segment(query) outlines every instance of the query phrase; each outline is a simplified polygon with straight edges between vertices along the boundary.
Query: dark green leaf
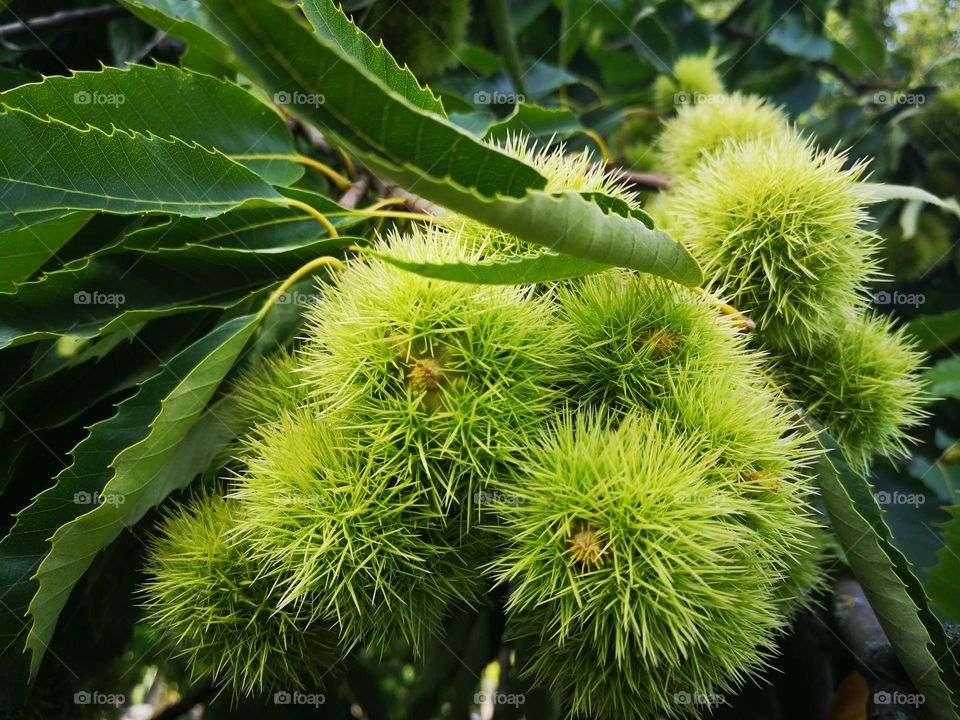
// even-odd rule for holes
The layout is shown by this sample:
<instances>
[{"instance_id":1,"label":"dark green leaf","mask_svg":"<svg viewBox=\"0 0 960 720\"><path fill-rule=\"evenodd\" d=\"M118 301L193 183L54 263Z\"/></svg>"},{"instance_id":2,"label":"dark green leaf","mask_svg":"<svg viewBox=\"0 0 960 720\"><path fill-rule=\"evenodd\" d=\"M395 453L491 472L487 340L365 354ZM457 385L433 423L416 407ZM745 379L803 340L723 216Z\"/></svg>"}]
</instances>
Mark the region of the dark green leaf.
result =
<instances>
[{"instance_id":1,"label":"dark green leaf","mask_svg":"<svg viewBox=\"0 0 960 720\"><path fill-rule=\"evenodd\" d=\"M253 198L279 202L283 196L252 172L219 153L180 142L115 130L108 134L95 127L82 131L56 120L42 120L26 112L7 108L0 115L0 142L7 150L0 161L0 204L20 212L64 209L101 211L122 214L161 212L212 218Z\"/></svg>"},{"instance_id":2,"label":"dark green leaf","mask_svg":"<svg viewBox=\"0 0 960 720\"><path fill-rule=\"evenodd\" d=\"M244 159L252 155L291 155L295 153L292 136L283 119L275 110L238 86L209 76L162 64L155 67L135 65L126 70L107 68L97 72L79 72L70 77L52 76L37 84L25 85L0 95L0 104L30 112L40 118L50 117L81 129L89 125L107 132L113 127L141 134L180 139L190 144L196 143L209 150L216 149L245 165L272 184L287 185L302 177L304 167L287 159Z\"/></svg>"},{"instance_id":3,"label":"dark green leaf","mask_svg":"<svg viewBox=\"0 0 960 720\"><path fill-rule=\"evenodd\" d=\"M935 720L953 720L956 716L956 699L960 681L943 626L929 608L923 589L900 550L893 545L891 534L867 480L847 465L838 446L826 433L820 432L820 438L826 453L817 461L816 474L822 499L835 534L844 550L846 556L902 665L918 689L926 698L925 706Z\"/></svg>"}]
</instances>

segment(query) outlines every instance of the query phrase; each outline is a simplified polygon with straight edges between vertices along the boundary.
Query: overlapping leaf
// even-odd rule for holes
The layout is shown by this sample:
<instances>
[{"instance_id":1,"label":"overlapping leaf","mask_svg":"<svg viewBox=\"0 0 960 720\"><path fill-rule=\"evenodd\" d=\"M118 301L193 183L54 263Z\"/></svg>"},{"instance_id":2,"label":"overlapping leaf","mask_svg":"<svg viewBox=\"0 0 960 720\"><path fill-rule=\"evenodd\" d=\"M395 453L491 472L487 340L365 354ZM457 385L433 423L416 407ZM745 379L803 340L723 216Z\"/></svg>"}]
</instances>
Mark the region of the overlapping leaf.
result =
<instances>
[{"instance_id":1,"label":"overlapping leaf","mask_svg":"<svg viewBox=\"0 0 960 720\"><path fill-rule=\"evenodd\" d=\"M304 101L290 104L287 109L313 123L360 156L376 172L429 199L535 243L585 259L657 273L693 285L703 279L698 265L684 248L664 232L649 229L635 219L606 212L594 202L575 193L549 195L541 191L546 181L535 169L474 138L444 119L415 107L399 93L387 87L359 61L344 52L349 44L330 41L325 35L314 35L290 9L271 2L239 4L224 0L202 0L209 13L208 22L223 41L229 43L245 72L275 95Z\"/></svg>"},{"instance_id":2,"label":"overlapping leaf","mask_svg":"<svg viewBox=\"0 0 960 720\"><path fill-rule=\"evenodd\" d=\"M244 164L272 184L288 185L303 175L303 166L285 159L246 159L251 155L294 155L293 138L281 116L274 110L237 85L197 73L162 64L155 67L135 65L126 70L108 67L96 72L78 72L71 76L51 76L39 83L23 85L0 95L0 104L24 110L40 118L50 117L81 129L89 125L108 132L114 127L141 134L179 139L211 150L216 149Z\"/></svg>"},{"instance_id":3,"label":"overlapping leaf","mask_svg":"<svg viewBox=\"0 0 960 720\"><path fill-rule=\"evenodd\" d=\"M319 225L311 219L309 224L289 215L278 222L258 228L249 227L250 232L271 233L271 238L260 242L278 241L284 243L269 250L264 244L258 252L246 247L211 247L196 245L107 254L77 261L32 283L22 284L16 294L0 295L0 348L63 335L86 338L118 330L146 320L201 308L227 308L258 287L262 287L288 275L308 261L338 248L344 239L317 238ZM236 229L246 220L242 216L230 219ZM145 231L151 238L163 229ZM213 235L219 228L212 226L206 229Z\"/></svg>"},{"instance_id":4,"label":"overlapping leaf","mask_svg":"<svg viewBox=\"0 0 960 720\"><path fill-rule=\"evenodd\" d=\"M44 219L44 214L25 214L23 225L15 229L7 231L0 231L0 292L13 291L15 283L22 282L31 276L51 258L92 216L88 213L72 213L68 212L51 218ZM39 222L31 222L30 215L36 215Z\"/></svg>"},{"instance_id":5,"label":"overlapping leaf","mask_svg":"<svg viewBox=\"0 0 960 720\"><path fill-rule=\"evenodd\" d=\"M115 415L92 426L87 436L72 452L73 463L58 475L53 486L39 495L30 506L18 513L14 528L0 543L0 575L5 593L0 615L0 696L15 696L27 682L24 643L28 628L24 618L31 599L41 586L33 575L51 548L50 541L58 529L94 508L114 474L113 460L125 450L151 437L151 425L164 409L164 403L171 393L193 391L195 405L211 391L208 383L216 382L216 374L235 353L235 347L250 330L248 318L241 318L216 330L181 352L158 373L143 384L135 395L120 404ZM46 597L51 596L59 603L65 602L81 564L90 561L103 544L102 536L78 537L81 548L89 555L82 559L72 558L66 567L74 569L63 585L52 585L49 580L53 568L48 563L42 597L34 613L45 612L38 620L47 639L56 615L55 608ZM194 474L205 467L208 459L184 442L183 457L195 457ZM193 477L183 465L178 465L182 475L175 478L165 475L168 482L186 483ZM44 652L34 640L31 662L35 670ZM198 367L206 370L201 374L208 386L201 386L196 374ZM177 450L174 446L163 449L164 459ZM193 424L185 415L183 433ZM132 503L126 510L135 510Z\"/></svg>"},{"instance_id":6,"label":"overlapping leaf","mask_svg":"<svg viewBox=\"0 0 960 720\"><path fill-rule=\"evenodd\" d=\"M10 211L89 210L125 214L159 212L201 217L213 217L253 199L281 202L283 196L256 174L219 153L180 141L140 135L117 130L107 133L97 128L81 130L60 121L42 119L21 110L8 108L0 113L0 143L5 149L0 161L0 208Z\"/></svg>"},{"instance_id":7,"label":"overlapping leaf","mask_svg":"<svg viewBox=\"0 0 960 720\"><path fill-rule=\"evenodd\" d=\"M186 444L190 433L225 376L233 366L258 325L257 316L241 316L225 323L185 351L196 359L183 372L166 381L173 384L161 398L159 406L148 421L147 433L133 443L125 442L118 454L106 461L107 480L93 509L58 527L50 541L50 550L40 563L35 576L39 586L27 609L32 623L25 646L31 651L31 673L36 672L72 588L90 565L97 553L114 540L125 527L130 527L171 492L187 484L212 461L207 442L194 446ZM142 423L130 423L130 431L142 431Z\"/></svg>"},{"instance_id":8,"label":"overlapping leaf","mask_svg":"<svg viewBox=\"0 0 960 720\"><path fill-rule=\"evenodd\" d=\"M952 720L957 717L957 701L960 696L960 680L943 625L931 611L921 585L903 554L893 543L891 534L867 480L846 464L836 443L827 434L820 432L821 441L828 453L820 457L816 470L820 491L834 531L845 552L846 556L902 665L919 691L925 696L925 706L935 720Z\"/></svg>"},{"instance_id":9,"label":"overlapping leaf","mask_svg":"<svg viewBox=\"0 0 960 720\"><path fill-rule=\"evenodd\" d=\"M519 285L554 281L582 276L610 268L605 265L567 255L546 252L522 256L515 256L479 262L446 263L442 264L407 261L389 254L366 249L365 253L404 270L431 278L464 283L494 285Z\"/></svg>"}]
</instances>

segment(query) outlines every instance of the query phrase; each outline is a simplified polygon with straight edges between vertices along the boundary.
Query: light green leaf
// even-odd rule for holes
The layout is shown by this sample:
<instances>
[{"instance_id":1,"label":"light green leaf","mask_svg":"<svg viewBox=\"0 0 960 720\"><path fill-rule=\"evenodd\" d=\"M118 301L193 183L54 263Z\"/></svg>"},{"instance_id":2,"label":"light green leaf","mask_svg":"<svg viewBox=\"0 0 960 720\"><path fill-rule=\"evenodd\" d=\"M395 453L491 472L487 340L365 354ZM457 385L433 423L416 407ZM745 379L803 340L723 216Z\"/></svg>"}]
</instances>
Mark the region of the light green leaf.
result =
<instances>
[{"instance_id":1,"label":"light green leaf","mask_svg":"<svg viewBox=\"0 0 960 720\"><path fill-rule=\"evenodd\" d=\"M48 261L91 217L91 213L65 213L55 217L46 219L44 213L29 213L16 217L24 223L18 228L8 231L0 231L0 292L8 292L14 289L14 284L26 280Z\"/></svg>"},{"instance_id":2,"label":"light green leaf","mask_svg":"<svg viewBox=\"0 0 960 720\"><path fill-rule=\"evenodd\" d=\"M88 568L99 551L115 540L124 528L131 527L171 492L188 484L201 469L194 447L185 456L178 455L207 405L253 334L259 322L255 315L237 317L219 327L202 340L204 352L195 365L176 380L176 384L163 398L158 412L149 424L149 432L135 444L127 446L107 464L113 473L90 511L59 527L51 539L49 552L40 563L36 576L39 587L28 608L31 625L25 646L31 651L31 674L35 674L72 588Z\"/></svg>"},{"instance_id":3,"label":"light green leaf","mask_svg":"<svg viewBox=\"0 0 960 720\"><path fill-rule=\"evenodd\" d=\"M272 106L268 106L237 85L205 75L162 64L155 67L135 65L128 69L108 68L95 72L78 72L71 77L51 76L39 83L24 85L0 95L0 104L26 111L40 118L50 117L81 129L91 125L109 133L112 127L145 135L175 138L213 150L217 150L245 165L272 184L289 185L302 176L304 167L289 160L244 158L253 155L295 155L292 136L283 119Z\"/></svg>"},{"instance_id":4,"label":"light green leaf","mask_svg":"<svg viewBox=\"0 0 960 720\"><path fill-rule=\"evenodd\" d=\"M253 199L280 202L283 196L254 173L219 153L178 141L127 133L116 129L108 134L94 127L82 131L56 120L42 120L26 112L7 108L0 114L0 142L6 150L0 160L0 206L19 212L60 209L101 211L122 214L157 212L203 217L213 217Z\"/></svg>"},{"instance_id":5,"label":"light green leaf","mask_svg":"<svg viewBox=\"0 0 960 720\"><path fill-rule=\"evenodd\" d=\"M532 255L507 257L488 261L438 264L406 261L391 255L371 250L362 250L363 254L368 254L404 270L427 277L455 282L494 285L519 285L553 281L583 276L610 268L604 265L566 255L545 252Z\"/></svg>"},{"instance_id":6,"label":"light green leaf","mask_svg":"<svg viewBox=\"0 0 960 720\"><path fill-rule=\"evenodd\" d=\"M925 707L935 720L955 720L960 680L943 625L931 611L921 585L903 554L893 543L891 534L867 480L847 465L836 442L822 431L819 437L827 453L820 457L815 469L821 495L833 529L851 566L901 663L916 687L926 698Z\"/></svg>"},{"instance_id":7,"label":"light green leaf","mask_svg":"<svg viewBox=\"0 0 960 720\"><path fill-rule=\"evenodd\" d=\"M416 108L395 91L385 87L354 58L344 54L342 45L312 34L293 12L272 2L239 5L228 0L203 0L212 27L231 45L246 73L274 93L286 93L285 97L323 98L323 102L308 102L288 105L289 111L313 123L364 160L371 169L426 198L522 238L557 251L604 264L614 264L663 275L691 285L702 281L702 272L685 248L662 231L651 230L634 218L605 212L594 202L575 193L551 195L541 192L546 180L532 167L480 142L446 120ZM335 66L338 72L324 71Z\"/></svg>"},{"instance_id":8,"label":"light green leaf","mask_svg":"<svg viewBox=\"0 0 960 720\"><path fill-rule=\"evenodd\" d=\"M921 188L881 183L861 183L861 187L865 193L867 202L875 203L893 200L913 200L935 205L960 217L960 203L954 198L943 199Z\"/></svg>"},{"instance_id":9,"label":"light green leaf","mask_svg":"<svg viewBox=\"0 0 960 720\"><path fill-rule=\"evenodd\" d=\"M163 370L143 383L134 395L118 405L115 416L92 425L87 435L72 451L72 463L57 475L52 486L38 495L28 507L18 513L12 530L0 543L0 584L4 589L4 602L0 606L0 695L12 694L21 686L26 687L28 659L37 666L43 654L39 649L31 658L24 653L24 638L28 629L25 618L29 602L39 588L34 572L50 549L50 540L59 529L93 508L92 499L103 495L107 483L114 474L110 464L126 448L133 446L147 438L153 421L161 413L164 401L194 369L238 332L248 320L242 319L217 329L178 354L164 366ZM210 430L218 438L223 425L213 419L200 422L174 454L164 479L185 484L208 465L207 454L220 446L210 438ZM69 594L71 583L60 591L64 602ZM174 469L180 477L169 477Z\"/></svg>"}]
</instances>

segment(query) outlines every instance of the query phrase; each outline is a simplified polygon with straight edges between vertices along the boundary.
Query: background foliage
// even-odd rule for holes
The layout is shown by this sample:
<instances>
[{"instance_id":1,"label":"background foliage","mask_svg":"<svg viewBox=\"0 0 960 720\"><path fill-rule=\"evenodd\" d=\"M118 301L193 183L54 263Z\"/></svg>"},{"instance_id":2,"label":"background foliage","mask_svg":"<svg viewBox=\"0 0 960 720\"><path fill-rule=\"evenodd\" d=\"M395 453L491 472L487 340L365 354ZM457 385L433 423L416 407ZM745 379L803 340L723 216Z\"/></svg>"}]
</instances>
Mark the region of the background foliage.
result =
<instances>
[{"instance_id":1,"label":"background foliage","mask_svg":"<svg viewBox=\"0 0 960 720\"><path fill-rule=\"evenodd\" d=\"M118 88L80 75L65 86L61 122L176 137L221 149L223 156L199 156L186 142L142 141L122 132L72 134L56 123L7 109L0 117L0 161L6 180L35 173L71 178L73 149L116 156L143 152L150 176L112 178L127 194L89 191L82 210L57 210L59 200L7 181L0 195L0 486L4 510L0 530L0 708L14 717L120 716L134 705L208 698L210 688L190 686L177 660L166 657L141 625L134 591L158 502L209 471L232 436L218 417L229 382L258 357L294 338L313 287L308 279L292 287L264 318L256 314L278 283L308 260L372 238L379 223L405 221L350 212L390 194L387 177L441 203L507 223L514 232L549 235L555 228L530 227L533 209L547 207L559 226L574 213L595 210L594 200L571 196L555 202L520 168L516 187L504 188L465 162L449 169L474 195L430 179L428 156L409 158L401 130L499 139L516 130L604 154L651 196L665 181L650 145L661 120L694 97L685 89L656 93L682 56L713 52L726 87L772 98L824 146L850 147L850 159L871 158L872 181L920 187L941 196L954 196L960 177L959 102L944 102L960 78L960 5L955 2L730 2L550 0L459 3L448 18L444 2L347 2L358 23L414 68L438 97L412 89L396 105L395 136L369 147L353 125L306 101L298 110L330 131L325 140L268 109L291 89L279 79L246 73L243 94L216 80L199 89L178 86L170 70L136 70L144 79L125 76L124 102L95 101ZM887 240L889 281L876 287L876 306L907 323L930 353L929 380L938 401L913 453L873 469L869 486L838 478L836 503L851 503L875 526L881 510L893 534L877 545L906 555L942 621L960 622L960 424L960 322L958 218L947 211L909 199L876 205L877 227ZM234 77L260 55L255 44L231 59L223 43L199 25L171 26L164 11L192 18L192 0L101 2L10 2L0 18L0 89L9 90L44 77L131 63L179 65L217 78ZM497 607L454 617L421 662L399 651L383 659L357 653L320 708L282 708L261 697L232 710L225 699L209 703L203 717L271 716L402 718L463 717L482 710L474 693L493 684L527 695L523 708L498 707L494 717L559 717L560 703L512 677ZM814 718L866 703L851 650L838 640L837 619L825 610L799 619L767 688L747 690L718 716L745 718ZM598 238L640 232L651 247L673 247L657 231L607 208L582 233ZM328 214L345 240L329 237L295 202ZM696 282L677 252L652 270ZM15 91L0 96L5 108L31 109L37 95ZM83 702L85 692L126 697L117 711ZM348 182L296 161L296 154L333 166ZM61 141L38 167L29 144ZM427 123L421 111L434 109L439 97L450 123ZM311 91L336 99L340 73ZM333 45L300 63L336 64ZM69 13L53 23L22 24L39 14ZM581 264L608 259L568 247ZM99 167L90 187L109 182L108 169ZM517 203L488 199L494 192L514 192ZM352 38L330 26L329 34L346 48ZM35 673L28 704L22 709L31 662ZM650 264L645 251L617 263ZM389 73L380 80L396 89L403 78ZM283 37L283 28L267 23L260 30ZM340 147L373 174L344 160ZM251 197L270 202L237 207ZM840 557L834 574L848 574Z\"/></svg>"}]
</instances>

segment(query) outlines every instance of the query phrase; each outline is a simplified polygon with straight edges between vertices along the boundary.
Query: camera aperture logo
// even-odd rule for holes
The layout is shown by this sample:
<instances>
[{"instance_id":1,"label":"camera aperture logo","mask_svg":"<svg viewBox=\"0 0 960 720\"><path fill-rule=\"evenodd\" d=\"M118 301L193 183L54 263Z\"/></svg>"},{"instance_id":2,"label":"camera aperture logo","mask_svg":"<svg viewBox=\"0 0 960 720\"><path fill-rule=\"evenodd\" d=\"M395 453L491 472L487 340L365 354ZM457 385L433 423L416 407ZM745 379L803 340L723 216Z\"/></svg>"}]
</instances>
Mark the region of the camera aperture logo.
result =
<instances>
[{"instance_id":1,"label":"camera aperture logo","mask_svg":"<svg viewBox=\"0 0 960 720\"><path fill-rule=\"evenodd\" d=\"M274 694L273 701L275 705L286 705L307 706L317 708L325 703L325 695L321 693L308 693L297 691L279 691Z\"/></svg>"},{"instance_id":2,"label":"camera aperture logo","mask_svg":"<svg viewBox=\"0 0 960 720\"><path fill-rule=\"evenodd\" d=\"M98 306L103 305L107 306L118 307L125 304L125 295L118 293L105 293L98 291L90 291L82 290L74 293L73 300L75 305L89 305Z\"/></svg>"},{"instance_id":3,"label":"camera aperture logo","mask_svg":"<svg viewBox=\"0 0 960 720\"><path fill-rule=\"evenodd\" d=\"M279 91L274 94L273 99L275 104L287 106L306 106L319 107L325 103L325 95L316 93L305 93L301 91L295 91L291 92L285 91Z\"/></svg>"}]
</instances>

